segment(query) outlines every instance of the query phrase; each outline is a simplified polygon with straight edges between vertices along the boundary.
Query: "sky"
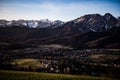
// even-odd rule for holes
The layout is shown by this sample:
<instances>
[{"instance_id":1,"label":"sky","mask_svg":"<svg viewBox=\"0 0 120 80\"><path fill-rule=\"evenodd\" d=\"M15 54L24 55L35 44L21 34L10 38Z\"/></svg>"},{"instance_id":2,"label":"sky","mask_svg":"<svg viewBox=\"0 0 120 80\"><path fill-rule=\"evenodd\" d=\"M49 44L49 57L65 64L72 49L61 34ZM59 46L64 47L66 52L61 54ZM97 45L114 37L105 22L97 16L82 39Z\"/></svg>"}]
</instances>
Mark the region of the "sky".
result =
<instances>
[{"instance_id":1,"label":"sky","mask_svg":"<svg viewBox=\"0 0 120 80\"><path fill-rule=\"evenodd\" d=\"M114 14L112 15L116 17L120 16L120 0L0 0L0 19L13 20L25 19L26 20L39 20L43 19L56 20L69 21L77 18L86 14L94 14L98 13L102 15L106 14L104 13L109 13Z\"/></svg>"}]
</instances>

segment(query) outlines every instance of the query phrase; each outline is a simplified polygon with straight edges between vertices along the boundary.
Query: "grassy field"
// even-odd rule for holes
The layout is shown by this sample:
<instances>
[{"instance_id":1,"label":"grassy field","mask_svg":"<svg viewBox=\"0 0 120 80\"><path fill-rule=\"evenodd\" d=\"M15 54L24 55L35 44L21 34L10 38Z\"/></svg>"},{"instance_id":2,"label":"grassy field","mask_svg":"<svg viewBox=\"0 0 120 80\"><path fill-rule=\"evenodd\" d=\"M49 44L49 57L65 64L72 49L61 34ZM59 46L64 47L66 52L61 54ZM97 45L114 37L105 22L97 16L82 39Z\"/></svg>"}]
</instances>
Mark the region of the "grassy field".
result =
<instances>
[{"instance_id":1,"label":"grassy field","mask_svg":"<svg viewBox=\"0 0 120 80\"><path fill-rule=\"evenodd\" d=\"M35 72L31 72L17 71L12 71L4 70L0 70L0 80L114 80L112 79L101 77L95 77L89 76L77 75L63 74L59 74L47 73Z\"/></svg>"},{"instance_id":2,"label":"grassy field","mask_svg":"<svg viewBox=\"0 0 120 80\"><path fill-rule=\"evenodd\" d=\"M115 60L119 58L119 55L115 55L111 54L107 55L109 54L92 54L94 55L90 55L89 58L93 59L102 60Z\"/></svg>"},{"instance_id":3,"label":"grassy field","mask_svg":"<svg viewBox=\"0 0 120 80\"><path fill-rule=\"evenodd\" d=\"M31 66L29 65L33 66L31 65L38 66L40 65L39 62L34 59L27 58L29 59L17 59L12 62L12 64L16 64L17 62L17 65L22 66Z\"/></svg>"},{"instance_id":4,"label":"grassy field","mask_svg":"<svg viewBox=\"0 0 120 80\"><path fill-rule=\"evenodd\" d=\"M34 59L27 58L23 59L17 59L11 62L11 64L15 65L16 63L17 65L17 66L25 68L29 68L29 66L36 68L43 67L45 67L45 64L40 63L38 59Z\"/></svg>"}]
</instances>

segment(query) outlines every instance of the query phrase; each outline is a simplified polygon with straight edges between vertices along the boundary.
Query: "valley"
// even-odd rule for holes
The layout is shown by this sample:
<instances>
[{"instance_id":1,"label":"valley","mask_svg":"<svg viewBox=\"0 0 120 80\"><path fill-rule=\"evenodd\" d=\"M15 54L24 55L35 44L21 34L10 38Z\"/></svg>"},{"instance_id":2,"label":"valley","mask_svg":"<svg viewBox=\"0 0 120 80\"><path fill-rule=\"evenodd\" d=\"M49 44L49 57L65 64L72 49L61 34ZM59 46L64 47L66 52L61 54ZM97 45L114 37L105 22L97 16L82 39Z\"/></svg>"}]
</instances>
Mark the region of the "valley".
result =
<instances>
[{"instance_id":1,"label":"valley","mask_svg":"<svg viewBox=\"0 0 120 80\"><path fill-rule=\"evenodd\" d=\"M39 25L39 26L33 28L32 25L21 25L24 23L29 24L29 20L17 21L11 21L11 25L5 25L10 22L8 21L1 20L0 23L1 24L0 29L0 73L3 74L3 78L0 74L0 79L5 80L6 78L4 77L9 77L9 76L14 75L9 79L15 79L15 71L19 78L20 77L21 77L24 73L27 78L30 72L34 74L34 76L38 76L50 74L51 76L56 75L62 75L62 77L65 75L72 76L68 78L59 78L61 79L59 80L74 78L79 80L80 79L84 80L84 79L84 78L78 77L81 75L86 77L90 76L90 80L92 80L93 79L100 80L104 80L103 77L107 78L105 79L110 78L112 80L120 79L119 72L120 74L120 34L120 20L109 13L104 14L106 15L94 14L89 14L85 15L73 20L64 23L60 21L55 22L51 22L47 20L43 21L38 21ZM34 27L36 23L36 21L32 20L34 21L30 21L30 24L34 24ZM49 75L48 78L53 79ZM73 76L76 74L77 78ZM57 26L57 23L59 23L59 26ZM21 71L26 71L22 73L21 72ZM41 28L41 25L45 25L43 26ZM14 74L9 74L12 72ZM37 77L35 79L39 80ZM85 80L89 80L89 79L85 79Z\"/></svg>"}]
</instances>

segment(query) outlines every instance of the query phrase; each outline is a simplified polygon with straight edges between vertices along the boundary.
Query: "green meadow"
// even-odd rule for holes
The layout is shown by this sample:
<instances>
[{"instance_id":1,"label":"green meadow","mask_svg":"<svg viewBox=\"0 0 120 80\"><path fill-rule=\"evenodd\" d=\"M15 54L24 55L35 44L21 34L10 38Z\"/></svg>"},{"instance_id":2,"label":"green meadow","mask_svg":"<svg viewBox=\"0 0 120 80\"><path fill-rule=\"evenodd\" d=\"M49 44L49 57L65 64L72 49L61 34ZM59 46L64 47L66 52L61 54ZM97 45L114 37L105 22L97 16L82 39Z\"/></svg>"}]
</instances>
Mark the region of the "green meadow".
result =
<instances>
[{"instance_id":1,"label":"green meadow","mask_svg":"<svg viewBox=\"0 0 120 80\"><path fill-rule=\"evenodd\" d=\"M91 76L77 75L63 74L48 73L36 72L32 72L18 71L0 70L0 80L113 80L113 79L102 77L95 77Z\"/></svg>"}]
</instances>

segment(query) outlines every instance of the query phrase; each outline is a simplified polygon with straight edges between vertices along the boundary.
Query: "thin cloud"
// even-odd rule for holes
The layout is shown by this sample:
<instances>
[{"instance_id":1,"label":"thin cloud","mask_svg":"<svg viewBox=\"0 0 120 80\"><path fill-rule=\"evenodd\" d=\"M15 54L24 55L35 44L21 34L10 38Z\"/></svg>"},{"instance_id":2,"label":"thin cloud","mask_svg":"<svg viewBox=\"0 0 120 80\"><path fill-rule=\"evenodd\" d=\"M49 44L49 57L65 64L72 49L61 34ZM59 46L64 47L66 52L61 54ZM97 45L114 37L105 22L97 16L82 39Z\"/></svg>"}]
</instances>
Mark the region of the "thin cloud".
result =
<instances>
[{"instance_id":1,"label":"thin cloud","mask_svg":"<svg viewBox=\"0 0 120 80\"><path fill-rule=\"evenodd\" d=\"M43 3L39 2L37 3L27 3L29 4L21 3L0 3L1 4L3 5L1 6L0 7L0 12L1 10L0 15L1 17L0 18L3 19L3 18L11 20L12 19L36 19L38 20L43 19L47 19L45 18L52 20L60 19L61 20L66 21L74 19L85 14L87 14L98 13L103 14L107 12L113 13L114 15L118 15L120 14L119 12L120 8L117 7L117 5L108 3L101 3L97 4L99 3L85 2L81 2L75 3L77 2L67 3L69 4L65 3L48 2L41 2Z\"/></svg>"}]
</instances>

